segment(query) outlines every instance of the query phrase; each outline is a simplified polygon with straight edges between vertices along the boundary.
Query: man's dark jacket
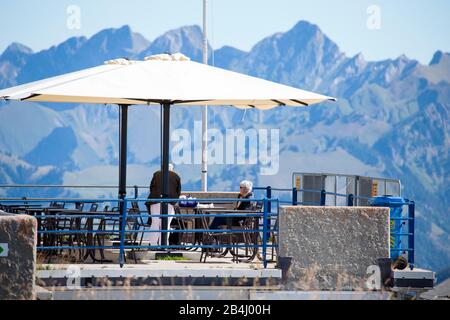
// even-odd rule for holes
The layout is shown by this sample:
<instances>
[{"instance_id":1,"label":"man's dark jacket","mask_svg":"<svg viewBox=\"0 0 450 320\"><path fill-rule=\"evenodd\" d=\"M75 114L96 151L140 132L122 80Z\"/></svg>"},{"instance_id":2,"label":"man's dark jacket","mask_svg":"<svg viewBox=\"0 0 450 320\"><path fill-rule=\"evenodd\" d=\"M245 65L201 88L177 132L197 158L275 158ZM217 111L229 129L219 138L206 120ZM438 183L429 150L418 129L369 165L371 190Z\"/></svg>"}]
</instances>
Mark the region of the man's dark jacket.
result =
<instances>
[{"instance_id":1,"label":"man's dark jacket","mask_svg":"<svg viewBox=\"0 0 450 320\"><path fill-rule=\"evenodd\" d=\"M173 171L169 171L168 188L168 197L171 199L178 199L181 194L181 183L179 175ZM159 171L155 172L151 181L150 186L150 193L147 199L161 199L162 191L162 173L159 169ZM152 204L150 200L145 204ZM171 203L174 204L176 203Z\"/></svg>"}]
</instances>

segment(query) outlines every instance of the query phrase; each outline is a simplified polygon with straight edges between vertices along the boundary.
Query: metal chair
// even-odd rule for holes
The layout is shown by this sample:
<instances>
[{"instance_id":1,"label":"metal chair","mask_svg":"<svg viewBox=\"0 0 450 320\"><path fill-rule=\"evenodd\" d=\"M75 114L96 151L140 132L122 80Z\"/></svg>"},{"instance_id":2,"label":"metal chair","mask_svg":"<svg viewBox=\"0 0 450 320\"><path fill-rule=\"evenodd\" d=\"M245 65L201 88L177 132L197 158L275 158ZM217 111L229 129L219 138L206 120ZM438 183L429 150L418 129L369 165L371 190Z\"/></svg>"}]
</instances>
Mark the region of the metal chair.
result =
<instances>
[{"instance_id":1,"label":"metal chair","mask_svg":"<svg viewBox=\"0 0 450 320\"><path fill-rule=\"evenodd\" d=\"M103 210L103 214L106 217L101 218L98 227L97 231L103 231L102 234L97 234L97 240L100 246L104 247L106 238L108 237L114 247L115 244L120 242L120 237L116 231L116 225L119 225L120 218L119 215L119 207L114 207L110 208L107 204ZM106 263L109 260L104 260L104 250L101 248L100 253L102 258ZM117 229L118 231L120 228Z\"/></svg>"},{"instance_id":2,"label":"metal chair","mask_svg":"<svg viewBox=\"0 0 450 320\"><path fill-rule=\"evenodd\" d=\"M227 232L217 232L217 230L226 230L228 226L226 225L221 225L218 229L214 229L214 233L213 231L207 231L203 233L203 236L201 241L202 245L216 246L218 247L206 248L202 248L200 260L205 263L208 255L212 257L215 255L219 257L225 257L230 251L230 247L232 243L231 233ZM209 230L209 219L205 216L201 216L201 229Z\"/></svg>"},{"instance_id":3,"label":"metal chair","mask_svg":"<svg viewBox=\"0 0 450 320\"><path fill-rule=\"evenodd\" d=\"M180 246L185 245L190 247L183 248L188 251L193 251L198 249L198 247L193 247L198 243L200 246L201 240L200 242L201 237L197 233L191 232L178 232L179 237L178 240ZM172 220L172 225L174 229L179 230L184 230L195 229L199 225L198 221L199 219L195 217L177 217ZM175 206L175 214L182 214L183 210L187 212L184 214L193 214L193 209L190 207L183 207Z\"/></svg>"},{"instance_id":4,"label":"metal chair","mask_svg":"<svg viewBox=\"0 0 450 320\"><path fill-rule=\"evenodd\" d=\"M135 232L129 233L128 232L128 236L125 241L125 244L129 245L138 246L142 246L143 239L146 229L150 226L144 222L143 218L140 216L141 210L137 201L131 201L131 207L128 212L132 215L139 215L139 216L135 217L127 218L127 224L128 230L131 230ZM132 248L131 251L134 261L137 265L136 251L138 251L134 248ZM143 232L137 232L141 230ZM140 237L138 241L138 239L140 233Z\"/></svg>"},{"instance_id":5,"label":"metal chair","mask_svg":"<svg viewBox=\"0 0 450 320\"><path fill-rule=\"evenodd\" d=\"M253 261L258 254L259 250L258 246L260 237L258 231L252 232L248 230L258 230L259 226L259 219L254 217L247 217L241 222L239 227L232 227L233 232L231 236L232 246L230 249L230 252L233 257L233 261L240 262L239 258L244 259L243 262L249 262ZM242 248L241 246L245 246Z\"/></svg>"},{"instance_id":6,"label":"metal chair","mask_svg":"<svg viewBox=\"0 0 450 320\"><path fill-rule=\"evenodd\" d=\"M87 217L89 218L81 218L84 219L84 224L82 230L87 230L86 234L80 234L81 236L81 242L87 247L95 246L95 237L93 233L92 232L94 229L94 218L93 218ZM95 257L95 249L87 248L86 247L86 251L84 255L82 261L86 260L90 256L94 263L97 259ZM96 212L98 208L98 204L96 203L92 203L90 208L88 212L90 213L94 213ZM83 224L83 221L81 221L81 224Z\"/></svg>"}]
</instances>

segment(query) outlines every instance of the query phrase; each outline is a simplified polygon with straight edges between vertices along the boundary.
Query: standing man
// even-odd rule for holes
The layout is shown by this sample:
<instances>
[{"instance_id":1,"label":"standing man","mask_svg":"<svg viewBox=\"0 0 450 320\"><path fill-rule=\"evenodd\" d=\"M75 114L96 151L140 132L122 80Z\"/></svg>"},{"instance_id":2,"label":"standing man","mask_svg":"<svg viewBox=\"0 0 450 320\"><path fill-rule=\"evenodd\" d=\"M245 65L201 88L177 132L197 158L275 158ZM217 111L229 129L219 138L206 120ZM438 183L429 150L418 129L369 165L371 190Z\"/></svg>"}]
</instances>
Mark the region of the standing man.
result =
<instances>
[{"instance_id":1,"label":"standing man","mask_svg":"<svg viewBox=\"0 0 450 320\"><path fill-rule=\"evenodd\" d=\"M169 164L168 199L178 199L181 194L181 180L178 174L174 172L174 168L173 164ZM148 199L162 199L162 174L161 170L157 170L154 174L150 184L150 192ZM150 215L160 215L161 202L157 202L147 201L146 203L147 209ZM151 226L150 230L161 230L162 224L162 217L150 217L148 222ZM160 245L161 237L161 232L149 232L148 239L151 245ZM174 207L175 202L168 204L168 214L171 215L175 214ZM168 217L168 227L170 230L170 225L173 217Z\"/></svg>"}]
</instances>

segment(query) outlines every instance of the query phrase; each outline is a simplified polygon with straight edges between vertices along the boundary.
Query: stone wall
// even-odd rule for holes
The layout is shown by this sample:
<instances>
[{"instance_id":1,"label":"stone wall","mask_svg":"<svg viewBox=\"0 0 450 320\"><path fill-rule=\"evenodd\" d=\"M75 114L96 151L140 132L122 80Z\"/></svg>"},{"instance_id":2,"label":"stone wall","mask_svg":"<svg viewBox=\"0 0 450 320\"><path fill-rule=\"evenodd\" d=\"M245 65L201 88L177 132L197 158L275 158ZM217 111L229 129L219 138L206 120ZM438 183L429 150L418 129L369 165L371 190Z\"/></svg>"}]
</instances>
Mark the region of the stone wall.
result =
<instances>
[{"instance_id":1,"label":"stone wall","mask_svg":"<svg viewBox=\"0 0 450 320\"><path fill-rule=\"evenodd\" d=\"M377 265L377 259L389 257L389 209L376 207L328 207L288 206L281 207L279 221L279 257L292 257L285 284L289 289L302 290L363 290L367 289L366 281L368 280L367 268L372 265Z\"/></svg>"},{"instance_id":2,"label":"stone wall","mask_svg":"<svg viewBox=\"0 0 450 320\"><path fill-rule=\"evenodd\" d=\"M0 215L0 243L7 243L9 248L8 257L0 257L0 300L19 300L34 299L36 259L37 225L37 219L26 215Z\"/></svg>"}]
</instances>

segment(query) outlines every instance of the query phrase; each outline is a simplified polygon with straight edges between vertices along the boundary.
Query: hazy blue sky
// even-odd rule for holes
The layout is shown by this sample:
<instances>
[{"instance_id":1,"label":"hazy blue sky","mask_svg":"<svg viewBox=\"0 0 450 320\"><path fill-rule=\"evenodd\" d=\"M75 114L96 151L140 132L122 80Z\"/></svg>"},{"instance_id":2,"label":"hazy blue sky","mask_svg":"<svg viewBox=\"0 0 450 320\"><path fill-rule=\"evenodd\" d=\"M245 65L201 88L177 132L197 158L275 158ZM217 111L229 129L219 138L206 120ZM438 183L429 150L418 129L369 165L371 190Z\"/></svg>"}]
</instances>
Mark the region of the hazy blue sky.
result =
<instances>
[{"instance_id":1,"label":"hazy blue sky","mask_svg":"<svg viewBox=\"0 0 450 320\"><path fill-rule=\"evenodd\" d=\"M396 57L403 53L424 63L428 63L436 50L450 51L450 0L279 0L275 1L263 0L210 0L210 20L209 38L214 48L218 48L226 44L248 51L257 41L276 32L288 30L300 20L306 20L316 24L348 55L353 55L361 51L367 60L377 60ZM72 36L84 35L89 37L100 30L109 27L118 27L127 24L150 40L154 39L165 31L185 25L195 24L202 25L202 0L174 0L170 1L144 0L130 0L124 1L108 0L0 0L0 53L13 41L21 42L36 51L44 49L59 43ZM67 27L68 14L67 9L71 4L80 7L81 29L71 29ZM380 29L368 29L367 20L373 16L368 14L366 9L375 4L380 10Z\"/></svg>"}]
</instances>

